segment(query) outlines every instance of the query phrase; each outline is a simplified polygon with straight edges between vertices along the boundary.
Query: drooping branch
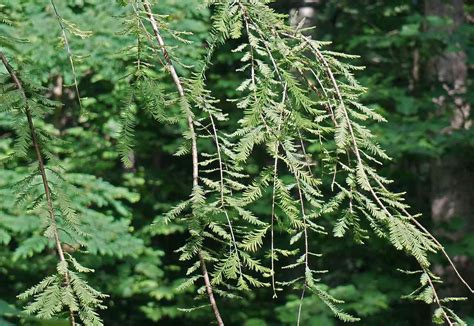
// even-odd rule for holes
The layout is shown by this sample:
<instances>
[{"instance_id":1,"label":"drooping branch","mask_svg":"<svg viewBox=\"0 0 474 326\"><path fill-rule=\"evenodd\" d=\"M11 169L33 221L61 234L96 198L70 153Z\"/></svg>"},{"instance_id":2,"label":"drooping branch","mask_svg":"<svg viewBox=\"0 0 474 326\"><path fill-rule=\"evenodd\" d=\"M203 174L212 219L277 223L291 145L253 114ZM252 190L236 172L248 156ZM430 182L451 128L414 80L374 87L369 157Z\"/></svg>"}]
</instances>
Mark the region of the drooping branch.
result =
<instances>
[{"instance_id":1,"label":"drooping branch","mask_svg":"<svg viewBox=\"0 0 474 326\"><path fill-rule=\"evenodd\" d=\"M362 169L361 170L366 178L368 179L368 175L364 166L362 158L360 154L359 145L355 135L347 109L339 87L332 71L327 61L324 57L320 50L311 43L311 39L307 36L301 35L300 37L306 42L318 61L320 62L332 85L335 91L337 99L343 112L343 116L346 120L352 144L352 151L356 157L357 163ZM440 242L418 221L402 206L401 210L412 223L424 234L433 241L437 248L447 259L459 280L464 284L471 293L474 293L473 289L465 280L459 272L449 256ZM388 208L382 202L377 192L369 182L368 182L369 192L382 210L386 213L388 217L394 218L393 214L389 212ZM429 278L429 285L433 292L435 301L441 309L440 300L437 295L435 286ZM388 191L381 181L375 178L375 181L381 190ZM443 308L443 317L450 326L452 323ZM426 268L427 267L422 266L426 273L429 273ZM285 36L295 38L295 36L289 34ZM313 87L309 86L314 90Z\"/></svg>"},{"instance_id":2,"label":"drooping branch","mask_svg":"<svg viewBox=\"0 0 474 326\"><path fill-rule=\"evenodd\" d=\"M362 159L359 152L359 147L356 140L343 99L333 73L324 57L318 49L310 44L310 47L321 61L335 88L337 96L341 104L348 126L350 134L352 139L354 152L356 156L358 163L362 165ZM472 293L474 293L473 289L465 280L461 275L454 264L441 243L420 223L404 208L402 208L402 212L423 232L438 246L438 248L447 259L459 279L467 288ZM393 216L391 215L374 190L370 185L370 192L382 209L390 216ZM378 180L376 180L377 184L384 190L387 191L384 185Z\"/></svg>"},{"instance_id":3,"label":"drooping branch","mask_svg":"<svg viewBox=\"0 0 474 326\"><path fill-rule=\"evenodd\" d=\"M391 223L395 220L406 220L406 226L402 225L403 231L415 232L417 236L422 238L420 255L420 248L397 244L396 238L392 243L399 249L406 249L416 258L422 267L426 268L429 264L426 257L427 251L440 251L445 255L462 282L472 291L470 287L461 276L440 243L412 216L408 214L403 203L396 198L394 193L395 201L388 197L392 195L383 185L383 178L378 176L368 165L366 158L380 164L375 158L367 154L365 148L373 152L380 157L386 158L385 154L374 144L366 140L372 136L352 118L352 114L358 119L364 120L368 117L383 121L383 118L368 114L361 109L367 116L359 115L352 111L349 105L352 99L358 96L357 91L364 90L351 77L343 64L332 61L338 54L328 51L330 58L326 58L326 52L320 51L318 45L298 29L293 31L275 15L272 19L265 21L264 12L267 8L269 16L271 10L264 4L236 0L232 4L234 11L236 6L240 7L240 21L247 33L253 32L253 44L262 43L259 54L267 52L269 60L274 67L274 73L278 74L278 69L271 51L284 57L283 61L303 79L310 90L317 94L333 123L330 128L336 131L343 130L342 135L336 134L336 140L348 155L348 166L337 160L334 170L333 181L330 188L336 183L337 165L342 165L342 171L349 172L349 176L356 171L357 182L361 184L361 190L368 192L369 196L358 193L363 203L368 205L368 209L376 210L380 219ZM253 47L250 41L250 49L241 60L246 62L251 61L245 66L251 69L251 87L246 87L256 96L256 83ZM307 50L316 57L316 63L301 58L299 53L295 54L288 49L297 47L300 53ZM348 196L350 213L353 214L353 185L350 191L345 189L338 185L344 196ZM344 74L352 84L346 86L335 78L340 73ZM307 157L298 124L296 121L294 127L298 133L301 142L301 146L305 159ZM265 120L262 113L256 111L260 116L262 123L270 133L275 133ZM306 71L311 72L318 83L314 84L305 76ZM270 74L269 69L260 60L259 65ZM313 115L314 121L321 121L324 117ZM273 167L275 177L277 169L277 157ZM296 98L306 90L302 90L293 94ZM276 44L273 48L271 41L272 37L281 47ZM317 75L312 67L322 72L322 76ZM233 25L229 24L229 29L239 27L237 23ZM282 85L281 78L273 83ZM433 292L437 292L434 285L430 283ZM351 164L351 160L356 164L355 171ZM273 197L272 216L274 215L274 199ZM289 46L285 47L287 41L293 42ZM328 85L326 89L323 83L321 77ZM237 51L241 51L245 47L239 47ZM272 46L272 51L267 48Z\"/></svg>"},{"instance_id":4,"label":"drooping branch","mask_svg":"<svg viewBox=\"0 0 474 326\"><path fill-rule=\"evenodd\" d=\"M144 0L142 3L150 23L157 42L158 43L170 74L177 89L178 93L181 98L185 99L185 92L181 81L178 75L168 52L164 41L161 35L157 22L151 9L151 7L148 1ZM199 184L199 167L197 143L197 137L195 131L193 118L190 112L187 112L187 118L188 126L191 137L192 164L193 176L193 188L197 188ZM217 321L218 325L224 325L223 321L214 296L212 287L204 258L201 251L198 253L205 285L209 300Z\"/></svg>"},{"instance_id":5,"label":"drooping branch","mask_svg":"<svg viewBox=\"0 0 474 326\"><path fill-rule=\"evenodd\" d=\"M274 233L275 211L275 190L277 178L279 154L280 145L286 151L284 144L279 139L282 126L286 123L283 118L284 112L284 107L287 100L287 84L283 79L279 68L273 55L266 42L264 34L253 21L248 12L247 8L239 1L238 3L243 15L247 37L250 38L250 25L252 25L252 29L256 31L264 45L265 51L270 59L272 65L279 82L283 85L281 105L277 125L277 129L275 134L276 138L274 150L272 204L271 221L271 259L272 281L273 297L276 298L274 256ZM303 197L300 182L297 173L293 173L296 181L298 194L298 201L300 205L303 222L304 246L304 270L305 276L309 269L309 247L308 243L309 239L307 227L307 223ZM297 321L297 325L300 325L302 307L307 285L307 281L305 277L298 310ZM255 79L253 67L253 47L250 44L252 70L252 81ZM273 134L270 128L262 117L262 122L264 123L268 133ZM302 147L305 157L307 161L304 145ZM249 44L251 43L249 38Z\"/></svg>"},{"instance_id":6,"label":"drooping branch","mask_svg":"<svg viewBox=\"0 0 474 326\"><path fill-rule=\"evenodd\" d=\"M0 51L0 59L8 72L21 95L24 102L24 112L26 116L29 129L31 135L31 139L38 165L39 172L41 176L44 190L48 213L50 218L51 228L54 239L56 250L58 254L60 262L65 262L66 260L59 235L51 191L45 168L41 146L38 140L36 129L34 125L30 108L28 102L28 98L24 89L23 84L11 65L9 63L4 53ZM75 326L76 324L73 310L70 307L69 312L70 322L71 326ZM70 283L69 274L66 272L64 276L66 286L70 288Z\"/></svg>"}]
</instances>

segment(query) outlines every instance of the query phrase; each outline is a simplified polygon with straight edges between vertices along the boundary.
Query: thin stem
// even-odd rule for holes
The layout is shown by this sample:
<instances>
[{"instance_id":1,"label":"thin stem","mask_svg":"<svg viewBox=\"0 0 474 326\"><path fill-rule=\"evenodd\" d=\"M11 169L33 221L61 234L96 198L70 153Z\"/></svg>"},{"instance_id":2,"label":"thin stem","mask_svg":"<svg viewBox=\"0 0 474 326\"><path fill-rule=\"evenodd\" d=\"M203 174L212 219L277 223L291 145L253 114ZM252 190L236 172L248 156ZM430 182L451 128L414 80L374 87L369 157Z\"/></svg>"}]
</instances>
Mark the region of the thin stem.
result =
<instances>
[{"instance_id":1,"label":"thin stem","mask_svg":"<svg viewBox=\"0 0 474 326\"><path fill-rule=\"evenodd\" d=\"M297 325L301 325L300 324L301 311L303 303L305 291L307 284L306 273L310 273L309 264L309 246L307 228L306 222L306 218L303 198L299 179L296 173L293 173L295 177L297 183L297 187L302 216L303 218L303 227L305 247L305 279L301 296L298 312L298 316Z\"/></svg>"},{"instance_id":2,"label":"thin stem","mask_svg":"<svg viewBox=\"0 0 474 326\"><path fill-rule=\"evenodd\" d=\"M298 309L297 322L297 326L300 326L301 317L302 307L303 302L305 294L306 286L307 288L306 279L303 286L303 288L300 299L300 303Z\"/></svg>"},{"instance_id":3,"label":"thin stem","mask_svg":"<svg viewBox=\"0 0 474 326\"><path fill-rule=\"evenodd\" d=\"M81 111L82 111L82 104L78 85L77 76L73 59L73 56L71 48L67 37L66 30L63 23L63 19L60 15L53 0L49 0L52 6L59 25L60 27L65 46L68 56L70 63L74 81L75 89Z\"/></svg>"},{"instance_id":4,"label":"thin stem","mask_svg":"<svg viewBox=\"0 0 474 326\"><path fill-rule=\"evenodd\" d=\"M450 326L454 326L449 317L446 313L442 305L438 295L435 287L431 278L430 272L428 270L424 269L424 271L428 277L428 281L433 293L434 300L440 309L442 310L443 316L448 324Z\"/></svg>"},{"instance_id":5,"label":"thin stem","mask_svg":"<svg viewBox=\"0 0 474 326\"><path fill-rule=\"evenodd\" d=\"M307 165L309 174L313 177L313 173L311 169L311 165L315 165L310 162L310 156L307 154L305 146L300 129L298 127L298 136L300 141L300 145L302 150L302 152L305 158L305 161Z\"/></svg>"},{"instance_id":6,"label":"thin stem","mask_svg":"<svg viewBox=\"0 0 474 326\"><path fill-rule=\"evenodd\" d=\"M273 298L277 297L276 291L275 280L275 266L274 262L275 258L274 237L274 225L276 217L275 213L276 195L276 191L275 193L277 179L279 154L280 141L277 138L274 149L274 156L273 177L272 201L271 222L271 276L272 282ZM285 83L284 87L281 111L280 111L278 124L277 129L277 137L279 137L280 130L282 125L282 121L284 110L284 104L286 97L287 86Z\"/></svg>"},{"instance_id":7,"label":"thin stem","mask_svg":"<svg viewBox=\"0 0 474 326\"><path fill-rule=\"evenodd\" d=\"M201 250L198 255L201 263L201 267L205 283L206 290L209 297L210 303L215 315L217 322L219 326L223 326L224 324L214 297L212 288L210 280L208 274L204 258L203 257Z\"/></svg>"},{"instance_id":8,"label":"thin stem","mask_svg":"<svg viewBox=\"0 0 474 326\"><path fill-rule=\"evenodd\" d=\"M213 132L213 136L216 146L218 156L218 160L220 176L220 196L221 206L223 210L226 217L229 228L231 235L232 241L237 257L239 261L239 271L241 276L243 275L241 267L240 257L238 253L238 249L233 229L231 221L227 211L225 207L224 190L223 164L218 136L216 126L213 117L210 112L209 115Z\"/></svg>"},{"instance_id":9,"label":"thin stem","mask_svg":"<svg viewBox=\"0 0 474 326\"><path fill-rule=\"evenodd\" d=\"M157 21L156 21L148 1L144 0L143 3L144 8L149 20L156 39L160 47L163 56L167 65L167 67L176 86L180 97L184 99L185 97L185 93L180 79L172 62L164 41L161 36ZM193 180L193 188L197 188L199 186L198 181L199 177L198 166L199 166L196 134L194 128L194 122L191 113L187 113L188 126L191 137L192 149L192 158ZM203 275L209 299L217 321L219 325L224 325L214 296L206 265L201 250L199 256Z\"/></svg>"},{"instance_id":10,"label":"thin stem","mask_svg":"<svg viewBox=\"0 0 474 326\"><path fill-rule=\"evenodd\" d=\"M274 241L274 222L276 217L275 213L276 195L275 191L276 187L278 167L278 142L276 142L275 147L274 169L273 170L273 186L272 197L271 220L271 277L273 294L273 298L277 297L276 291L275 280L275 266L274 262L275 258Z\"/></svg>"},{"instance_id":11,"label":"thin stem","mask_svg":"<svg viewBox=\"0 0 474 326\"><path fill-rule=\"evenodd\" d=\"M26 94L21 82L14 70L9 63L4 53L0 51L0 59L13 80L24 101L24 111L26 116L37 161L38 161L38 166L41 177L46 199L48 213L50 218L51 227L57 252L60 260L62 262L66 261L64 254L57 227L57 226L52 197L46 172L40 143L37 138L37 133L33 121ZM70 322L71 326L76 326L75 319L73 310L69 307ZM66 286L70 287L69 273L64 274Z\"/></svg>"}]
</instances>

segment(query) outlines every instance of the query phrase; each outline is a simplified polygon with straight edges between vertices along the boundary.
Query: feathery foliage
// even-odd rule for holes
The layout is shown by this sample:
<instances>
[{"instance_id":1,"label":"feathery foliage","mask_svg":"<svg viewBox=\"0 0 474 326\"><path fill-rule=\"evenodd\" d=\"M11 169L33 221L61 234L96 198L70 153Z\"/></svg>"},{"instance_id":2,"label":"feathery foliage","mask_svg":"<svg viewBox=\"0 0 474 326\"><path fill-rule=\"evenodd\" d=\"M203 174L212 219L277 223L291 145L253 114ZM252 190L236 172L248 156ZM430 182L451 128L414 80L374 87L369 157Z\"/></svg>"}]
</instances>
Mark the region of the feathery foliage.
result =
<instances>
[{"instance_id":1,"label":"feathery foliage","mask_svg":"<svg viewBox=\"0 0 474 326\"><path fill-rule=\"evenodd\" d=\"M297 292L300 302L294 312L296 323L300 324L308 293L315 296L342 322L355 322L361 319L340 308L344 302L321 280L328 271L321 268L320 258L326 250L310 245L330 235L340 238L351 234L355 242L366 246L375 235L414 259L421 269L407 274L421 274L419 288L406 297L438 306L432 319L452 325L465 323L445 304L463 298L439 298L435 285L442 281L430 270L432 253L446 256L462 282L468 286L457 271L439 241L411 214L402 194L389 190L390 181L378 173L383 162L390 159L369 128L369 123L385 123L384 117L361 103L360 98L366 91L354 76L362 68L352 63L356 56L329 50L329 43L313 40L303 22L291 26L286 16L274 11L267 0L209 0L205 2L213 14L206 46L195 51L200 63L189 65L182 49L196 40L192 34L179 28L179 16L166 14L146 1L117 1L123 9L121 38L125 45L116 55L129 65L120 82L127 85L121 93L124 102L120 111L117 150L126 169L135 170L135 138L143 118L168 127L180 142L174 156L189 161L189 192L165 214L156 218L149 231L158 233L164 222L184 225L188 239L177 251L180 260L189 264L185 279L176 289L181 292L197 289L196 301L209 300L218 324L223 325L218 299L231 300L249 296L258 288L270 288L275 299L284 291ZM0 220L0 242L8 244L15 233L33 233L14 251L16 259L30 257L54 246L58 254L55 272L19 296L21 300L33 297L24 311L46 319L67 312L73 325L77 316L85 325L102 325L98 310L104 308L105 295L88 285L82 274L94 271L82 266L71 253L83 248L91 254L125 257L144 254L143 243L127 233L128 222L116 221L101 210L101 206L112 206L119 213L124 210L115 197L136 201L135 195L92 177L65 172L54 148L62 141L47 128L46 117L58 109L58 103L45 96L47 90L40 87L8 64L7 57L2 54L7 72L0 77L0 109L7 114L16 138L14 156L30 165L19 173L14 173L17 206L28 212L16 230L11 230ZM207 83L216 50L231 45L239 82L232 95L224 102L216 98ZM82 38L91 36L63 18L51 0L71 67L76 95L82 108L74 60L66 31ZM15 54L13 38L1 36L0 45ZM101 198L87 193L88 183L108 194ZM4 9L0 7L0 21L11 23L8 16L1 16ZM197 307L183 308L192 311L206 306L199 303ZM257 154L263 157L262 164L255 163ZM237 115L238 125L229 123ZM33 217L41 217L40 224Z\"/></svg>"}]
</instances>

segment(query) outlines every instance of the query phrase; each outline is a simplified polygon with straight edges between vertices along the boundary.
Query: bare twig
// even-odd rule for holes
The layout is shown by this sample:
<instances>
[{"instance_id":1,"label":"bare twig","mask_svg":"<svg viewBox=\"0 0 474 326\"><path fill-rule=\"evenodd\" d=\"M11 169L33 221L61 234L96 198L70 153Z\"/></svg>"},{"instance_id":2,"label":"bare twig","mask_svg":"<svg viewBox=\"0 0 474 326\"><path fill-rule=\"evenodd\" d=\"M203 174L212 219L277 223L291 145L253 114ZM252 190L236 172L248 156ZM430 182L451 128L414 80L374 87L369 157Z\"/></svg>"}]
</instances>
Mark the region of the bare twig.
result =
<instances>
[{"instance_id":1,"label":"bare twig","mask_svg":"<svg viewBox=\"0 0 474 326\"><path fill-rule=\"evenodd\" d=\"M301 313L305 292L307 286L307 282L306 273L310 273L309 262L309 247L306 218L303 195L302 194L300 182L298 177L296 173L293 173L297 184L297 187L302 216L303 218L303 224L305 252L304 264L305 268L305 279L301 296L300 301L298 312L297 326L301 325L300 324Z\"/></svg>"},{"instance_id":2,"label":"bare twig","mask_svg":"<svg viewBox=\"0 0 474 326\"><path fill-rule=\"evenodd\" d=\"M201 252L198 253L201 264L201 267L203 275L205 282L206 290L209 297L210 303L215 315L217 322L219 326L223 326L224 324L214 297L212 288L210 280L208 274L204 258Z\"/></svg>"}]
</instances>

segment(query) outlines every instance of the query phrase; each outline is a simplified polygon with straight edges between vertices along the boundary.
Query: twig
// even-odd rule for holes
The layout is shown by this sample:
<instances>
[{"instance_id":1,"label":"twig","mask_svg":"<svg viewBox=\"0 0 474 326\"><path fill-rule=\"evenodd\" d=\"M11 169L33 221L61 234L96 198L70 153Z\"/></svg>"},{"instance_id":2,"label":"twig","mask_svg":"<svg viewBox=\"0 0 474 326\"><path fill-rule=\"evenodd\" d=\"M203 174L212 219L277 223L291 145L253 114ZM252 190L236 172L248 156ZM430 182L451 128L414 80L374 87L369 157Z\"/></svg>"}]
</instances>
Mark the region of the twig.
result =
<instances>
[{"instance_id":1,"label":"twig","mask_svg":"<svg viewBox=\"0 0 474 326\"><path fill-rule=\"evenodd\" d=\"M428 270L424 269L425 274L426 273L428 280L430 286L433 292L434 301L435 301L438 306L441 310L445 319L449 326L454 326L449 317L442 306L435 287L431 278L430 273Z\"/></svg>"},{"instance_id":2,"label":"twig","mask_svg":"<svg viewBox=\"0 0 474 326\"><path fill-rule=\"evenodd\" d=\"M223 162L222 158L219 140L215 123L211 113L209 115L213 132L213 136L216 146L218 156L218 160L220 176L220 196L221 206L223 210L226 217L229 228L231 234L232 242L235 251L239 262L239 271L241 276L243 275L241 265L240 256L235 237L234 232L230 218L226 208L225 209L224 188Z\"/></svg>"},{"instance_id":3,"label":"twig","mask_svg":"<svg viewBox=\"0 0 474 326\"><path fill-rule=\"evenodd\" d=\"M210 303L215 315L217 322L219 326L223 326L224 324L214 297L212 288L210 280L208 274L205 262L201 252L198 253L201 264L201 267L203 275L205 282L206 290L209 297Z\"/></svg>"},{"instance_id":4,"label":"twig","mask_svg":"<svg viewBox=\"0 0 474 326\"><path fill-rule=\"evenodd\" d=\"M74 63L73 60L73 56L71 48L66 34L66 30L63 23L63 19L60 15L53 0L49 0L52 6L59 25L60 27L65 46L68 56L70 62L71 68L73 75L76 94L78 98L79 106L82 113L82 104L78 85L77 76Z\"/></svg>"},{"instance_id":5,"label":"twig","mask_svg":"<svg viewBox=\"0 0 474 326\"><path fill-rule=\"evenodd\" d=\"M297 326L301 325L300 324L302 308L302 306L305 294L306 286L307 288L306 279L304 282L303 288L300 299L300 303L298 309L297 322Z\"/></svg>"},{"instance_id":6,"label":"twig","mask_svg":"<svg viewBox=\"0 0 474 326\"><path fill-rule=\"evenodd\" d=\"M295 177L297 183L297 187L299 198L301 209L303 220L304 241L305 243L305 279L301 296L298 312L297 326L300 326L300 321L301 313L305 292L307 285L307 280L306 273L310 273L309 264L309 248L307 228L306 221L306 217L304 203L299 179L296 173L293 173Z\"/></svg>"}]
</instances>

